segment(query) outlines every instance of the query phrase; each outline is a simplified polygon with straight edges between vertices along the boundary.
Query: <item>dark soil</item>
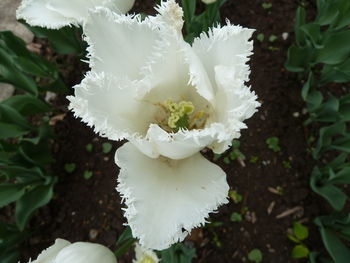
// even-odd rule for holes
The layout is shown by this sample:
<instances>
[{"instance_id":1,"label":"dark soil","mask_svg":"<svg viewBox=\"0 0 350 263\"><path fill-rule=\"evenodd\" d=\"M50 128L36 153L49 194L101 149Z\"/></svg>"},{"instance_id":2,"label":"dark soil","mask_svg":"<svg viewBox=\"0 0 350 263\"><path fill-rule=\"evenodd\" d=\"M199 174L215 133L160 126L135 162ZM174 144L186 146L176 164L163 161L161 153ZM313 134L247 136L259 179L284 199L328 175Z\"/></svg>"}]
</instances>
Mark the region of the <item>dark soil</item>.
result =
<instances>
[{"instance_id":1,"label":"dark soil","mask_svg":"<svg viewBox=\"0 0 350 263\"><path fill-rule=\"evenodd\" d=\"M262 251L264 258L263 262L276 263L298 262L290 257L293 244L286 236L287 231L295 221L301 220L310 228L311 234L306 244L313 250L321 250L320 238L311 220L322 212L321 200L312 193L308 185L310 173L314 163L307 151L308 146L306 140L310 134L302 124L306 117L303 113L304 104L300 96L300 92L302 84L295 74L286 72L283 66L286 59L287 49L293 40L293 29L294 17L298 2L289 0L273 0L271 9L263 9L259 0L229 0L222 9L222 18L228 17L232 23L257 29L257 33L262 33L266 36L263 43L256 41L251 63L251 86L256 92L262 105L258 112L247 122L249 129L243 131L240 140L242 153L246 156L245 167L237 160L225 165L222 158L216 162L226 171L231 189L239 192L243 197L243 201L237 205L233 202L220 208L218 213L212 215L211 221L216 223L193 232L187 243L196 247L198 255L193 262L242 263L251 249L257 248ZM118 168L114 163L114 152L122 143L113 142L113 150L108 154L103 154L101 144L107 140L100 138L67 111L65 118L57 123L55 127L58 137L54 145L54 155L57 160L52 170L60 178L55 190L55 198L48 206L40 210L30 224L38 230L26 244L23 257L25 263L30 256L34 257L43 249L49 246L58 237L74 241L89 241L98 242L114 249L116 240L124 229L120 198L116 191ZM153 1L138 0L134 8L134 12L155 13L152 9ZM281 151L276 153L268 149L265 140L276 135L280 140ZM245 207L249 211L241 223L230 222L230 215L234 212L240 212ZM78 167L72 174L67 173L63 166L68 163L75 163ZM277 218L281 213L299 206L296 212L281 218ZM132 252L131 250L119 263L131 262ZM86 180L83 175L86 170L93 171L93 176ZM279 38L272 44L267 40L272 33ZM93 152L87 152L85 148L88 143L93 143ZM81 77L80 72L76 72L77 79L68 81L78 83ZM259 157L256 163L250 162L250 157ZM285 168L283 161L288 161L292 168ZM284 32L289 33L287 40L281 39ZM282 189L282 194L274 193L276 189ZM67 101L63 99L61 105L67 105ZM212 157L212 153L205 153L208 157ZM221 226L213 227L221 222Z\"/></svg>"}]
</instances>

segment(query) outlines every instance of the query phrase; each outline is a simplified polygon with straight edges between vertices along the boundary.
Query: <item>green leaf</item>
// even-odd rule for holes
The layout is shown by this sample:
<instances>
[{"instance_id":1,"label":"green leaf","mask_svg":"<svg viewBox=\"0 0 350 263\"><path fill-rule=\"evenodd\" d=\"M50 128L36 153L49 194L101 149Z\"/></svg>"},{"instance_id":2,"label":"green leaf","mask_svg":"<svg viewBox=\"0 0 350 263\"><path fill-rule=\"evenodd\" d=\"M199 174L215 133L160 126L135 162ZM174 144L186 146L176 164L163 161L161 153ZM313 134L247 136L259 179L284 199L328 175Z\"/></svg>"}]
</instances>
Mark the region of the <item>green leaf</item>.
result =
<instances>
[{"instance_id":1,"label":"green leaf","mask_svg":"<svg viewBox=\"0 0 350 263\"><path fill-rule=\"evenodd\" d=\"M72 173L74 172L76 168L76 164L74 163L68 163L64 165L64 168L67 173Z\"/></svg>"},{"instance_id":2,"label":"green leaf","mask_svg":"<svg viewBox=\"0 0 350 263\"><path fill-rule=\"evenodd\" d=\"M301 258L307 258L309 254L310 253L308 248L304 245L302 244L298 244L300 245L297 245L293 248L292 253L292 258L300 259Z\"/></svg>"},{"instance_id":3,"label":"green leaf","mask_svg":"<svg viewBox=\"0 0 350 263\"><path fill-rule=\"evenodd\" d=\"M25 191L25 186L22 184L9 183L7 184L0 184L0 208L1 208L17 200L22 197Z\"/></svg>"},{"instance_id":4,"label":"green leaf","mask_svg":"<svg viewBox=\"0 0 350 263\"><path fill-rule=\"evenodd\" d=\"M0 123L0 139L6 139L11 138L20 137L28 133L29 131L16 125L10 124Z\"/></svg>"},{"instance_id":5,"label":"green leaf","mask_svg":"<svg viewBox=\"0 0 350 263\"><path fill-rule=\"evenodd\" d=\"M108 143L103 143L102 146L103 152L104 154L108 154L112 149L112 144Z\"/></svg>"},{"instance_id":6,"label":"green leaf","mask_svg":"<svg viewBox=\"0 0 350 263\"><path fill-rule=\"evenodd\" d=\"M15 95L17 96L12 96L6 100L1 103L16 109L19 113L25 116L48 112L52 109L50 105L49 105L43 101L33 96L29 95Z\"/></svg>"},{"instance_id":7,"label":"green leaf","mask_svg":"<svg viewBox=\"0 0 350 263\"><path fill-rule=\"evenodd\" d=\"M314 56L315 50L310 47L297 47L293 45L289 47L287 55L287 60L285 64L286 69L292 72L307 72L314 61Z\"/></svg>"},{"instance_id":8,"label":"green leaf","mask_svg":"<svg viewBox=\"0 0 350 263\"><path fill-rule=\"evenodd\" d=\"M253 262L258 263L262 262L263 258L263 256L262 252L258 249L254 249L249 252L248 257L249 261Z\"/></svg>"},{"instance_id":9,"label":"green leaf","mask_svg":"<svg viewBox=\"0 0 350 263\"><path fill-rule=\"evenodd\" d=\"M29 219L35 210L47 204L51 199L53 195L53 183L48 185L41 185L34 188L30 190L22 196L22 198L17 201L16 206L16 222L19 229L23 231Z\"/></svg>"},{"instance_id":10,"label":"green leaf","mask_svg":"<svg viewBox=\"0 0 350 263\"><path fill-rule=\"evenodd\" d=\"M350 250L346 247L332 230L322 227L320 227L320 231L322 238L324 244L328 252L332 258L336 263L347 263L349 262L350 254Z\"/></svg>"},{"instance_id":11,"label":"green leaf","mask_svg":"<svg viewBox=\"0 0 350 263\"><path fill-rule=\"evenodd\" d=\"M345 193L338 188L331 184L323 184L322 181L322 175L319 168L315 167L313 171L311 176L310 185L313 191L320 195L327 200L332 207L337 211L338 211L342 210L344 206L347 199L347 197Z\"/></svg>"},{"instance_id":12,"label":"green leaf","mask_svg":"<svg viewBox=\"0 0 350 263\"><path fill-rule=\"evenodd\" d=\"M90 179L93 175L93 172L91 171L84 171L84 175L83 175L86 180Z\"/></svg>"},{"instance_id":13,"label":"green leaf","mask_svg":"<svg viewBox=\"0 0 350 263\"><path fill-rule=\"evenodd\" d=\"M90 143L86 145L85 148L87 152L92 152L93 148L93 145Z\"/></svg>"},{"instance_id":14,"label":"green leaf","mask_svg":"<svg viewBox=\"0 0 350 263\"><path fill-rule=\"evenodd\" d=\"M321 42L322 37L321 32L320 25L316 23L310 23L302 26L300 28L311 41L314 46L314 47L318 49L323 48L323 46Z\"/></svg>"},{"instance_id":15,"label":"green leaf","mask_svg":"<svg viewBox=\"0 0 350 263\"><path fill-rule=\"evenodd\" d=\"M267 2L263 2L265 3L262 3L262 8L264 9L268 9L272 8L272 3Z\"/></svg>"},{"instance_id":16,"label":"green leaf","mask_svg":"<svg viewBox=\"0 0 350 263\"><path fill-rule=\"evenodd\" d=\"M162 263L192 263L192 261L196 254L196 252L194 248L189 248L183 244L182 243L178 243L165 250L160 251L161 259L162 259Z\"/></svg>"},{"instance_id":17,"label":"green leaf","mask_svg":"<svg viewBox=\"0 0 350 263\"><path fill-rule=\"evenodd\" d=\"M231 214L230 219L232 222L241 222L243 219L241 214L239 213L238 213L235 212Z\"/></svg>"},{"instance_id":18,"label":"green leaf","mask_svg":"<svg viewBox=\"0 0 350 263\"><path fill-rule=\"evenodd\" d=\"M278 37L274 35L270 35L269 38L269 42L275 42L278 38Z\"/></svg>"},{"instance_id":19,"label":"green leaf","mask_svg":"<svg viewBox=\"0 0 350 263\"><path fill-rule=\"evenodd\" d=\"M318 8L317 16L315 20L318 23L323 26L323 25L327 25L332 23L338 15L339 14L338 5L336 2L330 1L326 1L328 2L321 0L323 1L318 0L317 3L317 10Z\"/></svg>"},{"instance_id":20,"label":"green leaf","mask_svg":"<svg viewBox=\"0 0 350 263\"><path fill-rule=\"evenodd\" d=\"M130 227L128 225L124 230L122 234L119 237L117 241L116 245L119 245L124 242L128 240L133 238L132 233L132 231Z\"/></svg>"},{"instance_id":21,"label":"green leaf","mask_svg":"<svg viewBox=\"0 0 350 263\"><path fill-rule=\"evenodd\" d=\"M300 46L304 45L305 41L305 33L301 30L301 26L303 26L306 22L306 18L305 9L302 7L300 6L297 8L295 22L294 26L294 30L297 44Z\"/></svg>"},{"instance_id":22,"label":"green leaf","mask_svg":"<svg viewBox=\"0 0 350 263\"><path fill-rule=\"evenodd\" d=\"M267 138L266 140L266 144L267 144L269 149L274 150L272 151L277 152L281 151L281 149L279 145L279 138L278 138L274 136L274 137Z\"/></svg>"},{"instance_id":23,"label":"green leaf","mask_svg":"<svg viewBox=\"0 0 350 263\"><path fill-rule=\"evenodd\" d=\"M13 57L5 50L0 46L0 72L1 82L5 82L13 85L17 88L24 91L28 92L28 93L36 96L38 94L38 90L34 80L24 74L18 69L15 67L15 63Z\"/></svg>"},{"instance_id":24,"label":"green leaf","mask_svg":"<svg viewBox=\"0 0 350 263\"><path fill-rule=\"evenodd\" d=\"M309 234L308 228L298 222L294 222L293 225L293 231L296 237L297 238L301 241L306 240L304 239L308 238Z\"/></svg>"},{"instance_id":25,"label":"green leaf","mask_svg":"<svg viewBox=\"0 0 350 263\"><path fill-rule=\"evenodd\" d=\"M334 64L338 64L345 61L345 59L349 57L350 53L350 44L349 46L350 38L350 32L349 30L343 31L331 33L325 36L325 40L323 42L324 48L318 50L316 57L318 63L322 63L334 65Z\"/></svg>"},{"instance_id":26,"label":"green leaf","mask_svg":"<svg viewBox=\"0 0 350 263\"><path fill-rule=\"evenodd\" d=\"M53 30L40 27L32 27L28 25L27 26L37 37L42 38L48 38L52 46L58 53L63 54L78 54L82 53L82 41L77 38L77 34L81 34L77 28L73 27L64 27L58 30Z\"/></svg>"},{"instance_id":27,"label":"green leaf","mask_svg":"<svg viewBox=\"0 0 350 263\"><path fill-rule=\"evenodd\" d=\"M256 38L257 38L258 41L263 42L265 37L263 33L259 33Z\"/></svg>"}]
</instances>

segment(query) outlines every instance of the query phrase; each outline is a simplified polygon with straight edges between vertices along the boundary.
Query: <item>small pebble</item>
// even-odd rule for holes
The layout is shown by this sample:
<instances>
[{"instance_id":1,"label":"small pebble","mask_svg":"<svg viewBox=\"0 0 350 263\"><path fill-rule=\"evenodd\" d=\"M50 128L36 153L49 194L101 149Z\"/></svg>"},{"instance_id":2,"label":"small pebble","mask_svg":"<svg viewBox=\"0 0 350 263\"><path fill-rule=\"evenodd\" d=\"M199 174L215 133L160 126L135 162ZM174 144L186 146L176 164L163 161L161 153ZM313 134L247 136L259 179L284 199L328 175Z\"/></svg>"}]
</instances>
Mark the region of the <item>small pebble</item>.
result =
<instances>
[{"instance_id":1,"label":"small pebble","mask_svg":"<svg viewBox=\"0 0 350 263\"><path fill-rule=\"evenodd\" d=\"M91 240L95 240L96 239L98 235L98 231L95 229L91 229L89 232L89 239Z\"/></svg>"},{"instance_id":2,"label":"small pebble","mask_svg":"<svg viewBox=\"0 0 350 263\"><path fill-rule=\"evenodd\" d=\"M293 117L298 118L300 115L300 113L298 112L294 112L293 115Z\"/></svg>"},{"instance_id":3,"label":"small pebble","mask_svg":"<svg viewBox=\"0 0 350 263\"><path fill-rule=\"evenodd\" d=\"M285 32L282 33L282 38L283 40L287 40L289 36L289 33Z\"/></svg>"}]
</instances>

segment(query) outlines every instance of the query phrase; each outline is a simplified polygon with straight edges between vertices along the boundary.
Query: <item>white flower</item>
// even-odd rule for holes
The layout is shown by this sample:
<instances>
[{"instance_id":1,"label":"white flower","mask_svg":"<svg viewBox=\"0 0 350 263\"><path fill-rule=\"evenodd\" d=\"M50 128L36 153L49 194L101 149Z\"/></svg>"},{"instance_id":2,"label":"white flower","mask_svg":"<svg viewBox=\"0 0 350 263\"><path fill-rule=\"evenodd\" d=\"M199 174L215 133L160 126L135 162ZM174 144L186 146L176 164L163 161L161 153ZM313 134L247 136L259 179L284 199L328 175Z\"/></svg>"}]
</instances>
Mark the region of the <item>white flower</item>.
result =
<instances>
[{"instance_id":1,"label":"white flower","mask_svg":"<svg viewBox=\"0 0 350 263\"><path fill-rule=\"evenodd\" d=\"M143 248L137 243L136 242L135 251L135 257L136 257L133 261L133 263L158 263L159 261L159 260L155 252L151 250Z\"/></svg>"},{"instance_id":2,"label":"white flower","mask_svg":"<svg viewBox=\"0 0 350 263\"><path fill-rule=\"evenodd\" d=\"M127 207L125 214L134 236L138 238L142 247L160 250L168 248L172 244L183 240L192 228L203 225L210 212L216 210L218 206L227 202L227 194L229 189L224 171L218 166L205 159L200 153L195 154L188 158L181 160L173 160L161 157L156 159L144 155L132 144L128 142L117 150L115 161L121 169L118 179L119 184L117 189L121 194Z\"/></svg>"},{"instance_id":3,"label":"white flower","mask_svg":"<svg viewBox=\"0 0 350 263\"><path fill-rule=\"evenodd\" d=\"M140 16L131 16L119 15L101 7L92 10L83 28L89 47L89 61L91 69L81 84L75 87L75 96L67 97L71 101L69 108L100 135L113 140L130 140L116 152L116 162L121 168L118 180L118 188L127 206L125 214L134 236L138 238L142 247L162 250L177 242L183 240L192 228L202 225L209 214L227 201L228 186L225 173L219 167L202 157L199 151L207 147L220 154L228 148L232 139L240 137L240 130L247 126L242 122L253 115L259 105L256 95L245 84L249 79L250 68L247 64L253 45L250 40L253 30L231 25L228 21L225 26L213 28L208 34L203 33L199 38L195 39L192 46L185 42L181 34L183 12L174 0L169 0L157 8L159 15L142 20Z\"/></svg>"},{"instance_id":4,"label":"white flower","mask_svg":"<svg viewBox=\"0 0 350 263\"><path fill-rule=\"evenodd\" d=\"M108 248L101 245L92 243L84 242L77 242L72 244L66 240L60 239L56 239L55 244L51 246L45 250L39 255L37 259L30 263L103 263L117 263L116 257L114 255Z\"/></svg>"},{"instance_id":5,"label":"white flower","mask_svg":"<svg viewBox=\"0 0 350 263\"><path fill-rule=\"evenodd\" d=\"M127 16L114 13L105 8L98 8L92 11L85 24L84 31L89 47L91 72L87 74L81 84L75 87L75 96L69 96L71 110L99 134L113 140L128 139L145 154L153 158L163 156L173 159L184 159L209 146L216 153L221 153L230 147L232 139L240 137L240 130L247 126L242 122L253 115L259 105L256 95L245 84L249 79L250 70L247 63L252 52L253 45L250 40L253 30L231 25L228 21L226 26L213 28L208 34L204 33L194 41L192 46L185 42L181 33L182 21L182 9L172 0L157 7L160 15L142 20L140 16Z\"/></svg>"},{"instance_id":6,"label":"white flower","mask_svg":"<svg viewBox=\"0 0 350 263\"><path fill-rule=\"evenodd\" d=\"M135 0L23 0L20 6L17 10L17 19L24 19L29 24L33 26L37 26L55 29L70 25L78 25L83 24L87 17L88 13L88 9L98 6L104 6L109 8L116 12L125 13L129 11L133 5Z\"/></svg>"},{"instance_id":7,"label":"white flower","mask_svg":"<svg viewBox=\"0 0 350 263\"><path fill-rule=\"evenodd\" d=\"M202 0L203 3L207 4L211 4L216 2L218 0Z\"/></svg>"}]
</instances>

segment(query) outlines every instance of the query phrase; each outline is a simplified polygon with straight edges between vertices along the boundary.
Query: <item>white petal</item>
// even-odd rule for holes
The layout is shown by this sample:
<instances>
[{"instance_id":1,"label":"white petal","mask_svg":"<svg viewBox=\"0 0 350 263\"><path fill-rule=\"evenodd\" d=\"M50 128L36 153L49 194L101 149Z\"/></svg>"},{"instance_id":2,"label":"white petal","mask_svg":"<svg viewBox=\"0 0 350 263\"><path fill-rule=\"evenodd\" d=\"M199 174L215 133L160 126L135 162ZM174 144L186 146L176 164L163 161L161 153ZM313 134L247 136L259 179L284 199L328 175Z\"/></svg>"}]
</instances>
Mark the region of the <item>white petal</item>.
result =
<instances>
[{"instance_id":1,"label":"white petal","mask_svg":"<svg viewBox=\"0 0 350 263\"><path fill-rule=\"evenodd\" d=\"M133 261L133 263L158 263L159 261L159 260L155 252L151 250L143 248L137 243L136 242L135 251L135 257L136 257Z\"/></svg>"},{"instance_id":2,"label":"white petal","mask_svg":"<svg viewBox=\"0 0 350 263\"><path fill-rule=\"evenodd\" d=\"M106 247L99 244L90 243L86 242L77 242L66 247L60 251L56 258L54 262L57 263L95 263L99 262L108 263L117 263L115 255Z\"/></svg>"},{"instance_id":3,"label":"white petal","mask_svg":"<svg viewBox=\"0 0 350 263\"><path fill-rule=\"evenodd\" d=\"M191 229L205 223L205 218L222 204L227 203L227 195L229 187L226 181L226 176L220 167L210 162L199 154L195 154L189 158L181 160L173 160L161 158L153 159L146 156L139 151L131 143L127 143L117 150L115 162L121 167L118 179L119 184L117 189L124 199L127 206L125 214L134 236L139 238L141 245L146 248L157 249L165 249L175 242L182 241Z\"/></svg>"},{"instance_id":4,"label":"white petal","mask_svg":"<svg viewBox=\"0 0 350 263\"><path fill-rule=\"evenodd\" d=\"M216 66L215 69L215 79L217 84L216 103L216 109L217 119L216 121L224 125L226 130L223 134L228 134L231 136L221 139L209 146L215 153L221 153L228 149L233 139L240 137L240 130L248 127L244 123L244 121L252 116L257 110L260 104L257 100L257 95L244 84L244 80L239 78L232 67Z\"/></svg>"},{"instance_id":5,"label":"white petal","mask_svg":"<svg viewBox=\"0 0 350 263\"><path fill-rule=\"evenodd\" d=\"M53 263L58 253L64 248L70 245L71 243L65 240L61 239L56 239L54 245L51 246L42 252L41 253L36 260L31 263Z\"/></svg>"},{"instance_id":6,"label":"white petal","mask_svg":"<svg viewBox=\"0 0 350 263\"><path fill-rule=\"evenodd\" d=\"M17 10L17 19L23 19L32 26L36 26L45 27L52 29L57 29L66 26L70 24L77 24L77 22L74 18L65 16L58 12L54 10L50 9L48 5L51 0L40 0L42 1L34 0L23 0L21 4Z\"/></svg>"},{"instance_id":7,"label":"white petal","mask_svg":"<svg viewBox=\"0 0 350 263\"><path fill-rule=\"evenodd\" d=\"M89 46L88 50L90 59L90 65L95 72L104 72L112 74L119 78L127 78L131 80L137 80L141 78L141 72L153 55L157 54L158 42L161 40L159 28L148 19L141 21L140 16L131 17L131 16L118 15L105 8L98 8L91 12L84 27L84 32Z\"/></svg>"},{"instance_id":8,"label":"white petal","mask_svg":"<svg viewBox=\"0 0 350 263\"><path fill-rule=\"evenodd\" d=\"M31 25L45 27L55 29L70 25L76 25L83 24L87 18L89 9L99 6L107 7L116 12L125 13L130 10L135 0L120 0L116 1L112 0L23 0L21 5L17 11L17 18L19 19L23 18Z\"/></svg>"},{"instance_id":9,"label":"white petal","mask_svg":"<svg viewBox=\"0 0 350 263\"><path fill-rule=\"evenodd\" d=\"M253 46L253 42L249 40L254 30L232 25L228 23L226 26L220 27L219 26L214 28L207 33L202 33L199 38L196 38L193 43L193 49L201 60L206 70L214 88L216 87L215 78L215 66L221 66L230 67L236 72L236 76L244 81L248 81L250 72L249 67L246 63L249 61L249 57L252 53Z\"/></svg>"},{"instance_id":10,"label":"white petal","mask_svg":"<svg viewBox=\"0 0 350 263\"><path fill-rule=\"evenodd\" d=\"M80 117L89 126L94 127L94 131L102 136L107 137L112 140L119 140L131 137L137 137L142 134L146 134L149 124L153 119L154 112L157 108L150 103L135 100L137 87L131 82L127 80L120 80L102 73L97 74L90 71L80 85L75 86L75 96L69 96L70 103L69 107L74 113L76 117Z\"/></svg>"}]
</instances>

